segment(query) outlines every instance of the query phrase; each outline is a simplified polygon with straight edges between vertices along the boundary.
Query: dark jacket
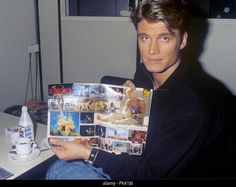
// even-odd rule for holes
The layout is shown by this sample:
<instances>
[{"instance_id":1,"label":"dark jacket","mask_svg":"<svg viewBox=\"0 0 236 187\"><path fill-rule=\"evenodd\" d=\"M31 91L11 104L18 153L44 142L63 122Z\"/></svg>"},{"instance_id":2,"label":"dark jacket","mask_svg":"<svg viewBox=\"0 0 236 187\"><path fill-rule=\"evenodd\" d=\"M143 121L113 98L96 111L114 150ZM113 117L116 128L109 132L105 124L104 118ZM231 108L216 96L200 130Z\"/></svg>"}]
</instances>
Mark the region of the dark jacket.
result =
<instances>
[{"instance_id":1,"label":"dark jacket","mask_svg":"<svg viewBox=\"0 0 236 187\"><path fill-rule=\"evenodd\" d=\"M186 63L181 63L171 76L165 82L162 86L153 92L153 96L146 146L143 155L139 156L123 154L117 155L103 151L99 152L95 161L95 165L103 168L105 173L107 173L114 179L133 179L189 177L226 177L230 161L226 156L226 146L227 135L225 134L224 119L224 108L222 100L222 93L219 92L219 87L215 80L202 73L195 68L189 68ZM134 77L134 82L137 87L153 88L151 75L145 68L142 63L137 70Z\"/></svg>"}]
</instances>

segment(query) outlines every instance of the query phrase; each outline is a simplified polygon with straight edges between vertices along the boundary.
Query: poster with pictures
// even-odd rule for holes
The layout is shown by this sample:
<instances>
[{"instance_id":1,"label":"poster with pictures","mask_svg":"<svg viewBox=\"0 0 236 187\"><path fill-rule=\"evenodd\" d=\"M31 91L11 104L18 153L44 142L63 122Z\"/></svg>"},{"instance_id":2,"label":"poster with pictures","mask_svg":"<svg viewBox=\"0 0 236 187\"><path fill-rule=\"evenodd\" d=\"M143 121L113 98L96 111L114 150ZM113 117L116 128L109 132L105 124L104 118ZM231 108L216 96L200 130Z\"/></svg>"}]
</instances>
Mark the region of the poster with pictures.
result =
<instances>
[{"instance_id":1,"label":"poster with pictures","mask_svg":"<svg viewBox=\"0 0 236 187\"><path fill-rule=\"evenodd\" d=\"M152 94L152 90L137 88L133 91L128 87L107 84L85 83L66 83L62 84L52 84L48 85L48 123L47 134L48 138L56 137L64 141L75 141L91 147L99 148L109 152L113 152L117 154L124 153L138 155L142 154L145 147L151 104Z\"/></svg>"}]
</instances>

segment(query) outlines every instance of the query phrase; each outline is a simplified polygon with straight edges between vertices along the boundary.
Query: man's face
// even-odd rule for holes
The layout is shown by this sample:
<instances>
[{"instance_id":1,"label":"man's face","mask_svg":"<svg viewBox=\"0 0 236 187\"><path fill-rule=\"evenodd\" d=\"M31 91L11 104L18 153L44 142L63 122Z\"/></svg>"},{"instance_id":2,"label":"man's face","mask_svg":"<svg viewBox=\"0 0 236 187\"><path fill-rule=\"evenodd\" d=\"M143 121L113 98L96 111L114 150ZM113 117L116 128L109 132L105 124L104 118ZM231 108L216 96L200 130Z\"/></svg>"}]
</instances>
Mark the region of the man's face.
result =
<instances>
[{"instance_id":1,"label":"man's face","mask_svg":"<svg viewBox=\"0 0 236 187\"><path fill-rule=\"evenodd\" d=\"M181 48L182 50L186 46L187 38L187 32L183 36L183 40L180 34L180 30L173 30L173 33L171 33L163 22L152 23L148 23L146 20L142 20L138 25L137 32L138 30L138 42L141 55L144 64L148 71L152 72L154 74L163 74L165 77L165 74L171 74L175 70L178 65L180 61L179 56Z\"/></svg>"},{"instance_id":2,"label":"man's face","mask_svg":"<svg viewBox=\"0 0 236 187\"><path fill-rule=\"evenodd\" d=\"M131 99L133 96L134 98L134 91L132 90L128 90L127 93L127 97Z\"/></svg>"}]
</instances>

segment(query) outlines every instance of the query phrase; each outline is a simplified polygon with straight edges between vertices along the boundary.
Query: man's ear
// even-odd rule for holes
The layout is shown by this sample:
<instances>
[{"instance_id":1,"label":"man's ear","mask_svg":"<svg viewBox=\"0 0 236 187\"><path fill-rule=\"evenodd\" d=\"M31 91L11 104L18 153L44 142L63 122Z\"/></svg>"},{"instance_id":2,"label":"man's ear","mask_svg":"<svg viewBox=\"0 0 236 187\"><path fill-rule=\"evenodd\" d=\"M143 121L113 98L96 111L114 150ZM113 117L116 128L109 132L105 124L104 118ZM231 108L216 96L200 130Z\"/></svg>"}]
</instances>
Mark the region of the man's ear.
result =
<instances>
[{"instance_id":1,"label":"man's ear","mask_svg":"<svg viewBox=\"0 0 236 187\"><path fill-rule=\"evenodd\" d=\"M188 33L186 32L185 31L182 38L182 42L180 46L180 49L184 49L186 47L188 38Z\"/></svg>"}]
</instances>

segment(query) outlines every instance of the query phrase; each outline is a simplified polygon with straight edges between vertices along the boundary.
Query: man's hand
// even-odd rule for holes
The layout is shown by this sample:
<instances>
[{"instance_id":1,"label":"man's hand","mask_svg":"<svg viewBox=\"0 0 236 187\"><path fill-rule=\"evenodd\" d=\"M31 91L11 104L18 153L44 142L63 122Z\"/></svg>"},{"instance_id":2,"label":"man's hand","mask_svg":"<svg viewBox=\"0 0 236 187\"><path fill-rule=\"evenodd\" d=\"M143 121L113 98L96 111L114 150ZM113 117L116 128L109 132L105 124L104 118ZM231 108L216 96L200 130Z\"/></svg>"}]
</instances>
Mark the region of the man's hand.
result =
<instances>
[{"instance_id":1,"label":"man's hand","mask_svg":"<svg viewBox=\"0 0 236 187\"><path fill-rule=\"evenodd\" d=\"M124 86L130 87L132 89L130 90L135 90L136 88L136 87L132 81L131 80L127 80L123 85Z\"/></svg>"},{"instance_id":2,"label":"man's hand","mask_svg":"<svg viewBox=\"0 0 236 187\"><path fill-rule=\"evenodd\" d=\"M56 154L59 159L64 160L69 160L82 159L87 160L90 154L91 150L92 149L82 144L74 142L67 142L61 141L55 138L56 139L53 139L51 138L49 143L52 148L52 151Z\"/></svg>"}]
</instances>

